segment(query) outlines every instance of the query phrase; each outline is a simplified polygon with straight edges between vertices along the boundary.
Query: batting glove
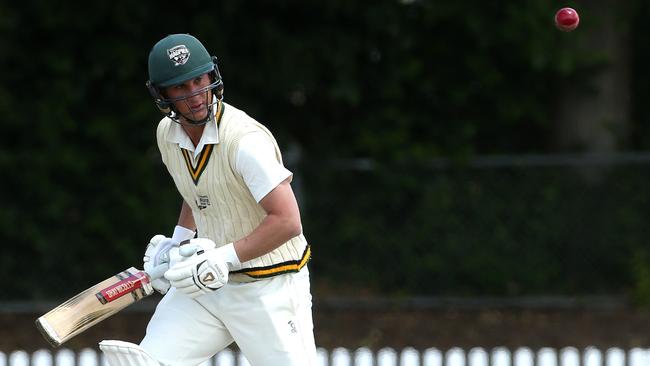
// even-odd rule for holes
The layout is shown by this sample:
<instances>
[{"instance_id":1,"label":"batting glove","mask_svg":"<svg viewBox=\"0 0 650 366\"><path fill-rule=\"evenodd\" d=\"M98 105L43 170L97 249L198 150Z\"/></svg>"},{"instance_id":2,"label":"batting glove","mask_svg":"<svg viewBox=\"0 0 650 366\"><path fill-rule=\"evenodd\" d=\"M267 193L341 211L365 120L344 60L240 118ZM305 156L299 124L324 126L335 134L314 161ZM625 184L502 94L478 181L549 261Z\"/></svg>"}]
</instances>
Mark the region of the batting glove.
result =
<instances>
[{"instance_id":1,"label":"batting glove","mask_svg":"<svg viewBox=\"0 0 650 366\"><path fill-rule=\"evenodd\" d=\"M150 239L143 257L143 267L145 271L149 271L158 266L164 263L170 263L170 258L169 253L172 248L178 247L180 242L191 238L194 236L194 232L181 226L176 226L172 238L165 237L164 235L156 235ZM169 281L162 277L151 282L151 285L155 290L164 295L170 287Z\"/></svg>"},{"instance_id":2,"label":"batting glove","mask_svg":"<svg viewBox=\"0 0 650 366\"><path fill-rule=\"evenodd\" d=\"M171 267L164 275L173 287L193 298L216 291L227 283L229 271L229 265L236 266L241 266L232 243L216 248L213 241L202 238L190 241L191 244L200 246L195 254L189 258L185 258Z\"/></svg>"}]
</instances>

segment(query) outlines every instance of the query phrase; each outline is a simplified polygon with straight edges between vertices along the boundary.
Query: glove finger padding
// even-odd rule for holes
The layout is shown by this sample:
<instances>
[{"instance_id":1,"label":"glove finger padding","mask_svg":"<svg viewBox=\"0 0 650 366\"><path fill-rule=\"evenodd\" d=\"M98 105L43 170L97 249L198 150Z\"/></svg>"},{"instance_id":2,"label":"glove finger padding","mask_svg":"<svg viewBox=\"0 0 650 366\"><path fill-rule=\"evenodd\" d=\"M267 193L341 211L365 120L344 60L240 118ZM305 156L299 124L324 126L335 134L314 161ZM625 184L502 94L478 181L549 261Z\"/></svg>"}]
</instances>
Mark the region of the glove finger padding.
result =
<instances>
[{"instance_id":1,"label":"glove finger padding","mask_svg":"<svg viewBox=\"0 0 650 366\"><path fill-rule=\"evenodd\" d=\"M160 234L151 238L146 248L143 258L143 267L145 271L149 271L161 264L169 262L169 251L179 245L177 241ZM168 280L164 278L160 278L150 282L153 288L164 296L171 286Z\"/></svg>"},{"instance_id":2,"label":"glove finger padding","mask_svg":"<svg viewBox=\"0 0 650 366\"><path fill-rule=\"evenodd\" d=\"M143 258L143 262L149 262L151 261L151 257L157 252L157 247L160 242L167 238L163 235L159 234L151 238L149 243L147 244Z\"/></svg>"},{"instance_id":3,"label":"glove finger padding","mask_svg":"<svg viewBox=\"0 0 650 366\"><path fill-rule=\"evenodd\" d=\"M143 261L146 262L152 262L154 267L166 262L169 262L169 252L171 248L178 247L180 243L175 240L170 238L164 237L160 240L153 241L160 235L156 235L152 240L147 247Z\"/></svg>"},{"instance_id":4,"label":"glove finger padding","mask_svg":"<svg viewBox=\"0 0 650 366\"><path fill-rule=\"evenodd\" d=\"M163 295L167 293L167 292L171 286L169 281L163 277L162 277L152 281L151 284L154 289ZM154 267L152 262L145 262L143 267L145 271L150 272Z\"/></svg>"},{"instance_id":5,"label":"glove finger padding","mask_svg":"<svg viewBox=\"0 0 650 366\"><path fill-rule=\"evenodd\" d=\"M171 286L170 282L163 278L159 278L151 282L151 286L157 291L161 294L164 295L167 293Z\"/></svg>"},{"instance_id":6,"label":"glove finger padding","mask_svg":"<svg viewBox=\"0 0 650 366\"><path fill-rule=\"evenodd\" d=\"M182 278L178 280L170 280L169 282L175 287L179 289L195 286L195 284L193 276L189 276L191 277Z\"/></svg>"}]
</instances>

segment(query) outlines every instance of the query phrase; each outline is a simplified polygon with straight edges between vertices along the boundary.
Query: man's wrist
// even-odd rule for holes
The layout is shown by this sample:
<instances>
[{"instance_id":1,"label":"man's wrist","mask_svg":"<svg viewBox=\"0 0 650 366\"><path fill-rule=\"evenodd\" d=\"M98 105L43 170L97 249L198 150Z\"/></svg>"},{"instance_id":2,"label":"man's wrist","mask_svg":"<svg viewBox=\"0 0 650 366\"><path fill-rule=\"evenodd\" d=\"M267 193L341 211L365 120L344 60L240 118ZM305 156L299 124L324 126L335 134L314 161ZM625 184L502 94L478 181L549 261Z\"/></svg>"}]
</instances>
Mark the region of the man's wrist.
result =
<instances>
[{"instance_id":1,"label":"man's wrist","mask_svg":"<svg viewBox=\"0 0 650 366\"><path fill-rule=\"evenodd\" d=\"M171 239L179 243L194 238L195 234L195 231L189 229L179 225L176 225L173 232Z\"/></svg>"},{"instance_id":2,"label":"man's wrist","mask_svg":"<svg viewBox=\"0 0 650 366\"><path fill-rule=\"evenodd\" d=\"M235 250L233 243L229 243L222 246L217 249L222 257L226 263L228 263L231 268L238 268L242 265Z\"/></svg>"}]
</instances>

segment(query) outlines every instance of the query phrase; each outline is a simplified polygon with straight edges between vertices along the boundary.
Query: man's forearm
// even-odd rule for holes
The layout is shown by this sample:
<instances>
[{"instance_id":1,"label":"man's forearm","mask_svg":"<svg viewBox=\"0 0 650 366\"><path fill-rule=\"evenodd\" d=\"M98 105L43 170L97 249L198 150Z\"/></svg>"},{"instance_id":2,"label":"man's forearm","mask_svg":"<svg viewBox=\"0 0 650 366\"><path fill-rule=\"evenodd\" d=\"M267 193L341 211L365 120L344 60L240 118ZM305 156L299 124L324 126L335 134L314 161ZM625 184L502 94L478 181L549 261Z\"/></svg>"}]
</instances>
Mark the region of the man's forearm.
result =
<instances>
[{"instance_id":1,"label":"man's forearm","mask_svg":"<svg viewBox=\"0 0 650 366\"><path fill-rule=\"evenodd\" d=\"M258 226L250 234L234 243L235 251L241 262L244 262L256 258L273 250L292 238L300 234L302 230L299 209L292 190L289 183L289 178L279 185L263 198L260 202L267 214Z\"/></svg>"},{"instance_id":2,"label":"man's forearm","mask_svg":"<svg viewBox=\"0 0 650 366\"><path fill-rule=\"evenodd\" d=\"M178 225L184 227L193 231L196 231L196 225L192 213L190 206L183 200L178 221Z\"/></svg>"},{"instance_id":3,"label":"man's forearm","mask_svg":"<svg viewBox=\"0 0 650 366\"><path fill-rule=\"evenodd\" d=\"M237 255L240 261L243 262L256 258L269 252L275 249L287 241L301 233L300 221L290 219L277 215L271 214L266 216L257 228L249 235L235 242L235 247Z\"/></svg>"}]
</instances>

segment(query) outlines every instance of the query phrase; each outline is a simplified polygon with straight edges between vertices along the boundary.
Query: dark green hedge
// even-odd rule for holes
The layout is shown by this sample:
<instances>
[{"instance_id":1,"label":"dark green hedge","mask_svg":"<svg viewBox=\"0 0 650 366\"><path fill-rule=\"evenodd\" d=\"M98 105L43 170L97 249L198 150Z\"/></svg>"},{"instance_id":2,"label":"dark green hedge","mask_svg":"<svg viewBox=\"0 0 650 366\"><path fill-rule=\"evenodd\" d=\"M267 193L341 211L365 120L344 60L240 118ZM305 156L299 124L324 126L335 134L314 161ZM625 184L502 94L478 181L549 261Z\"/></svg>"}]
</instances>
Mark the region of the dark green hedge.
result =
<instances>
[{"instance_id":1,"label":"dark green hedge","mask_svg":"<svg viewBox=\"0 0 650 366\"><path fill-rule=\"evenodd\" d=\"M306 227L315 245L314 266L324 280L330 280L380 293L454 295L628 294L645 296L648 266L647 258L648 218L650 211L650 194L645 188L650 175L647 164L579 169L574 166L511 166L487 168L441 168L385 166L369 171L311 169L305 205L307 220Z\"/></svg>"}]
</instances>

